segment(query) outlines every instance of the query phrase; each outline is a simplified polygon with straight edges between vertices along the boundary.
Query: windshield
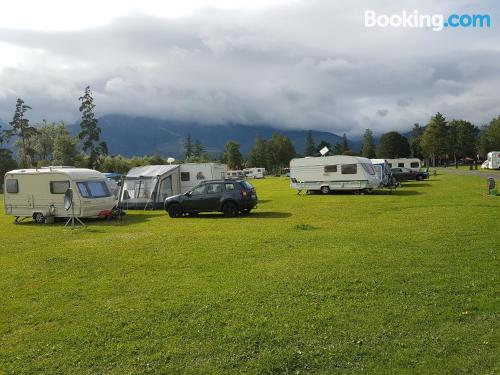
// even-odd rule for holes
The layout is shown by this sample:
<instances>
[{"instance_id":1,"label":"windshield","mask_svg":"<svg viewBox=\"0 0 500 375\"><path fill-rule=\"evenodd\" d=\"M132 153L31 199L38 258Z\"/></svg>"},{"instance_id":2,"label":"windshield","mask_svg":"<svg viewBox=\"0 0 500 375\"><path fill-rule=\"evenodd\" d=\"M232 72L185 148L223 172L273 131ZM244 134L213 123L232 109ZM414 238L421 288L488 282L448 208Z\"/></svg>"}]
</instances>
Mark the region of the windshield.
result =
<instances>
[{"instance_id":1,"label":"windshield","mask_svg":"<svg viewBox=\"0 0 500 375\"><path fill-rule=\"evenodd\" d=\"M87 181L83 182L77 182L78 189L80 194L83 198L97 198L110 197L111 194L105 182L106 181Z\"/></svg>"}]
</instances>

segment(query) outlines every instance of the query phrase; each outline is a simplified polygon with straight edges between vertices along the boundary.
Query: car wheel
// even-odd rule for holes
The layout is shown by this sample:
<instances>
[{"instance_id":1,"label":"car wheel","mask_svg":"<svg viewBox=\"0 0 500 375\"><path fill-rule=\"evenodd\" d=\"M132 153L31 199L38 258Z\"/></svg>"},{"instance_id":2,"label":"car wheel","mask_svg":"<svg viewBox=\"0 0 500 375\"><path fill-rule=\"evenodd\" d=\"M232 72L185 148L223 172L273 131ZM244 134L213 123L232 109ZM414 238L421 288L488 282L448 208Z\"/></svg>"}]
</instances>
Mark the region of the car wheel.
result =
<instances>
[{"instance_id":1,"label":"car wheel","mask_svg":"<svg viewBox=\"0 0 500 375\"><path fill-rule=\"evenodd\" d=\"M169 206L167 210L170 217L173 218L177 218L181 217L183 212L182 207L178 204L173 204Z\"/></svg>"},{"instance_id":2,"label":"car wheel","mask_svg":"<svg viewBox=\"0 0 500 375\"><path fill-rule=\"evenodd\" d=\"M241 214L246 215L250 214L251 210L252 209L243 209L241 212Z\"/></svg>"},{"instance_id":3,"label":"car wheel","mask_svg":"<svg viewBox=\"0 0 500 375\"><path fill-rule=\"evenodd\" d=\"M39 224L44 224L45 222L45 218L43 214L39 212L37 214L36 212L33 216L34 221Z\"/></svg>"},{"instance_id":4,"label":"car wheel","mask_svg":"<svg viewBox=\"0 0 500 375\"><path fill-rule=\"evenodd\" d=\"M189 214L188 212L189 216L194 216L192 217L198 216L199 212L189 212Z\"/></svg>"},{"instance_id":5,"label":"car wheel","mask_svg":"<svg viewBox=\"0 0 500 375\"><path fill-rule=\"evenodd\" d=\"M420 175L419 174L416 178L417 181L422 181L423 179L424 178Z\"/></svg>"},{"instance_id":6,"label":"car wheel","mask_svg":"<svg viewBox=\"0 0 500 375\"><path fill-rule=\"evenodd\" d=\"M329 194L330 192L330 188L327 186L322 186L321 189L320 188L322 194Z\"/></svg>"},{"instance_id":7,"label":"car wheel","mask_svg":"<svg viewBox=\"0 0 500 375\"><path fill-rule=\"evenodd\" d=\"M224 215L227 217L232 217L237 215L238 211L237 205L231 202L226 202L228 203L225 203L222 210Z\"/></svg>"}]
</instances>

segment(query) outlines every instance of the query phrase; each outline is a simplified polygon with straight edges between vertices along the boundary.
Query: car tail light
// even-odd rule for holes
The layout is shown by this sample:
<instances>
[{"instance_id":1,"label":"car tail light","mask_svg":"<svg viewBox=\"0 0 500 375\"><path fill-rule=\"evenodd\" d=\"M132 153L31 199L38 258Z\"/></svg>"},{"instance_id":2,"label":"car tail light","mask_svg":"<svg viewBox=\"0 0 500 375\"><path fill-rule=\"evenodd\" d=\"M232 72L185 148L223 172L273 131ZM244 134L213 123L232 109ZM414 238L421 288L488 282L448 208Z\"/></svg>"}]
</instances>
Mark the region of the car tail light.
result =
<instances>
[{"instance_id":1,"label":"car tail light","mask_svg":"<svg viewBox=\"0 0 500 375\"><path fill-rule=\"evenodd\" d=\"M243 189L241 191L241 196L242 198L246 198L248 194L248 191Z\"/></svg>"}]
</instances>

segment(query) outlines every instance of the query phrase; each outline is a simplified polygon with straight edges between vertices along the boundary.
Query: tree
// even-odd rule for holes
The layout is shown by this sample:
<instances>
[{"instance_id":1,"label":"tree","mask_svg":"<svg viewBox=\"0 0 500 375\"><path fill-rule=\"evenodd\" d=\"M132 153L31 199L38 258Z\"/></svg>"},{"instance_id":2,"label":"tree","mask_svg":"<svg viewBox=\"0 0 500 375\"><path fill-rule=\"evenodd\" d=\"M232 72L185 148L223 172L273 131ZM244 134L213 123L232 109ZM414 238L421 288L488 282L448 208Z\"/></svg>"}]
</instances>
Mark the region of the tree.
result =
<instances>
[{"instance_id":1,"label":"tree","mask_svg":"<svg viewBox=\"0 0 500 375\"><path fill-rule=\"evenodd\" d=\"M373 133L370 129L366 129L363 138L363 142L361 150L361 156L368 158L375 158L376 154Z\"/></svg>"},{"instance_id":2,"label":"tree","mask_svg":"<svg viewBox=\"0 0 500 375\"><path fill-rule=\"evenodd\" d=\"M248 157L247 163L248 167L268 167L268 154L267 145L265 141L258 134L255 139L255 143L254 147L250 151Z\"/></svg>"},{"instance_id":3,"label":"tree","mask_svg":"<svg viewBox=\"0 0 500 375\"><path fill-rule=\"evenodd\" d=\"M205 158L205 146L199 140L195 140L195 142L193 148L193 156L199 161Z\"/></svg>"},{"instance_id":4,"label":"tree","mask_svg":"<svg viewBox=\"0 0 500 375\"><path fill-rule=\"evenodd\" d=\"M9 171L17 168L17 164L15 160L14 160L12 156L12 152L9 150L4 148L0 148L0 192L4 191L3 190L4 177L5 173Z\"/></svg>"},{"instance_id":5,"label":"tree","mask_svg":"<svg viewBox=\"0 0 500 375\"><path fill-rule=\"evenodd\" d=\"M411 151L411 155L414 159L415 158L423 159L424 156L421 144L422 137L424 130L418 123L415 123L412 130L410 146Z\"/></svg>"},{"instance_id":6,"label":"tree","mask_svg":"<svg viewBox=\"0 0 500 375\"><path fill-rule=\"evenodd\" d=\"M406 137L395 131L392 131L381 135L378 147L377 154L379 158L404 158L410 156L410 146Z\"/></svg>"},{"instance_id":7,"label":"tree","mask_svg":"<svg viewBox=\"0 0 500 375\"><path fill-rule=\"evenodd\" d=\"M184 156L186 160L187 160L194 156L194 147L192 138L191 134L188 134L185 139L184 146Z\"/></svg>"},{"instance_id":8,"label":"tree","mask_svg":"<svg viewBox=\"0 0 500 375\"><path fill-rule=\"evenodd\" d=\"M69 130L58 135L55 139L53 145L52 161L53 165L58 165L75 166L79 160L77 146L77 141L70 135Z\"/></svg>"},{"instance_id":9,"label":"tree","mask_svg":"<svg viewBox=\"0 0 500 375\"><path fill-rule=\"evenodd\" d=\"M243 157L240 151L240 144L232 140L230 140L225 144L225 148L223 157L223 161L228 165L229 169L237 170L242 168L243 164Z\"/></svg>"},{"instance_id":10,"label":"tree","mask_svg":"<svg viewBox=\"0 0 500 375\"><path fill-rule=\"evenodd\" d=\"M30 146L30 142L33 136L37 134L36 128L29 126L29 120L25 118L25 114L31 107L25 104L22 99L18 98L16 103L16 107L13 119L9 124L11 125L12 129L6 132L7 137L16 136L18 140L17 146L19 147L19 151L21 162L21 167L25 168L31 166L31 158L33 154L33 150Z\"/></svg>"},{"instance_id":11,"label":"tree","mask_svg":"<svg viewBox=\"0 0 500 375\"><path fill-rule=\"evenodd\" d=\"M441 159L446 153L448 148L447 131L447 123L445 117L439 112L431 118L422 137L421 144L422 149L426 157L432 159L432 166L436 167L436 158Z\"/></svg>"},{"instance_id":12,"label":"tree","mask_svg":"<svg viewBox=\"0 0 500 375\"><path fill-rule=\"evenodd\" d=\"M334 153L337 155L341 155L343 154L347 151L349 151L349 147L347 138L345 133L344 133L340 141L340 143L336 143L334 147Z\"/></svg>"},{"instance_id":13,"label":"tree","mask_svg":"<svg viewBox=\"0 0 500 375\"><path fill-rule=\"evenodd\" d=\"M285 136L282 136L279 132L275 132L272 136L267 142L267 157L268 163L266 168L276 174L280 174L283 168L289 165L290 160L295 157L296 153L293 145L289 138Z\"/></svg>"},{"instance_id":14,"label":"tree","mask_svg":"<svg viewBox=\"0 0 500 375\"><path fill-rule=\"evenodd\" d=\"M448 150L453 156L455 164L458 168L458 159L468 156L474 158L475 158L477 153L476 142L479 131L479 129L470 122L463 120L453 120L449 122L448 129Z\"/></svg>"},{"instance_id":15,"label":"tree","mask_svg":"<svg viewBox=\"0 0 500 375\"><path fill-rule=\"evenodd\" d=\"M86 86L84 96L79 97L80 105L79 110L82 114L80 126L81 129L77 137L83 142L83 151L88 153L88 167L94 169L98 168L99 158L108 154L107 144L103 142L98 143L100 139L101 130L98 126L98 120L96 119L93 111L95 107L93 100L92 93L89 86Z\"/></svg>"},{"instance_id":16,"label":"tree","mask_svg":"<svg viewBox=\"0 0 500 375\"><path fill-rule=\"evenodd\" d=\"M488 152L500 149L500 116L491 120L490 123L482 128L479 143L479 150L481 155L485 156Z\"/></svg>"},{"instance_id":17,"label":"tree","mask_svg":"<svg viewBox=\"0 0 500 375\"><path fill-rule=\"evenodd\" d=\"M305 142L304 155L307 156L314 156L316 153L316 148L312 134L312 132L310 129L307 133L306 141Z\"/></svg>"}]
</instances>

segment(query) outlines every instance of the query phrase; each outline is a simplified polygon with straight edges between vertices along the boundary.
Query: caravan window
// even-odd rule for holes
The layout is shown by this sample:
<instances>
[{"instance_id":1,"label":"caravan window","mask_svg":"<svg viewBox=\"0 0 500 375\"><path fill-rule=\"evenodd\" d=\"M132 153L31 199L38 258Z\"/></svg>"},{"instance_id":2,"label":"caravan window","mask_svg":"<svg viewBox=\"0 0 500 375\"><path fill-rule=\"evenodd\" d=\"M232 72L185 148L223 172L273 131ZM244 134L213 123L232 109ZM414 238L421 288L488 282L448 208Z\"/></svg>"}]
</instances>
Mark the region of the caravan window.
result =
<instances>
[{"instance_id":1,"label":"caravan window","mask_svg":"<svg viewBox=\"0 0 500 375\"><path fill-rule=\"evenodd\" d=\"M405 167L404 163L398 163L398 167Z\"/></svg>"},{"instance_id":2,"label":"caravan window","mask_svg":"<svg viewBox=\"0 0 500 375\"><path fill-rule=\"evenodd\" d=\"M357 174L357 164L342 164L341 167L341 173L344 174Z\"/></svg>"},{"instance_id":3,"label":"caravan window","mask_svg":"<svg viewBox=\"0 0 500 375\"><path fill-rule=\"evenodd\" d=\"M6 187L7 193L18 193L19 190L18 185L18 180L16 179L8 179L6 182Z\"/></svg>"},{"instance_id":4,"label":"caravan window","mask_svg":"<svg viewBox=\"0 0 500 375\"><path fill-rule=\"evenodd\" d=\"M363 163L361 164L366 172L371 175L375 175L375 170L373 164Z\"/></svg>"},{"instance_id":5,"label":"caravan window","mask_svg":"<svg viewBox=\"0 0 500 375\"><path fill-rule=\"evenodd\" d=\"M50 184L50 193L53 194L65 194L65 193L70 186L69 181L51 181Z\"/></svg>"},{"instance_id":6,"label":"caravan window","mask_svg":"<svg viewBox=\"0 0 500 375\"><path fill-rule=\"evenodd\" d=\"M413 168L420 168L420 163L418 162L411 162L410 167Z\"/></svg>"},{"instance_id":7,"label":"caravan window","mask_svg":"<svg viewBox=\"0 0 500 375\"><path fill-rule=\"evenodd\" d=\"M325 173L332 172L337 172L337 165L325 165L324 167L324 171Z\"/></svg>"},{"instance_id":8,"label":"caravan window","mask_svg":"<svg viewBox=\"0 0 500 375\"><path fill-rule=\"evenodd\" d=\"M190 181L190 173L188 172L181 172L181 181Z\"/></svg>"},{"instance_id":9,"label":"caravan window","mask_svg":"<svg viewBox=\"0 0 500 375\"><path fill-rule=\"evenodd\" d=\"M83 198L100 198L112 196L105 182L103 181L88 181L86 182L77 182L78 189L80 194Z\"/></svg>"}]
</instances>

